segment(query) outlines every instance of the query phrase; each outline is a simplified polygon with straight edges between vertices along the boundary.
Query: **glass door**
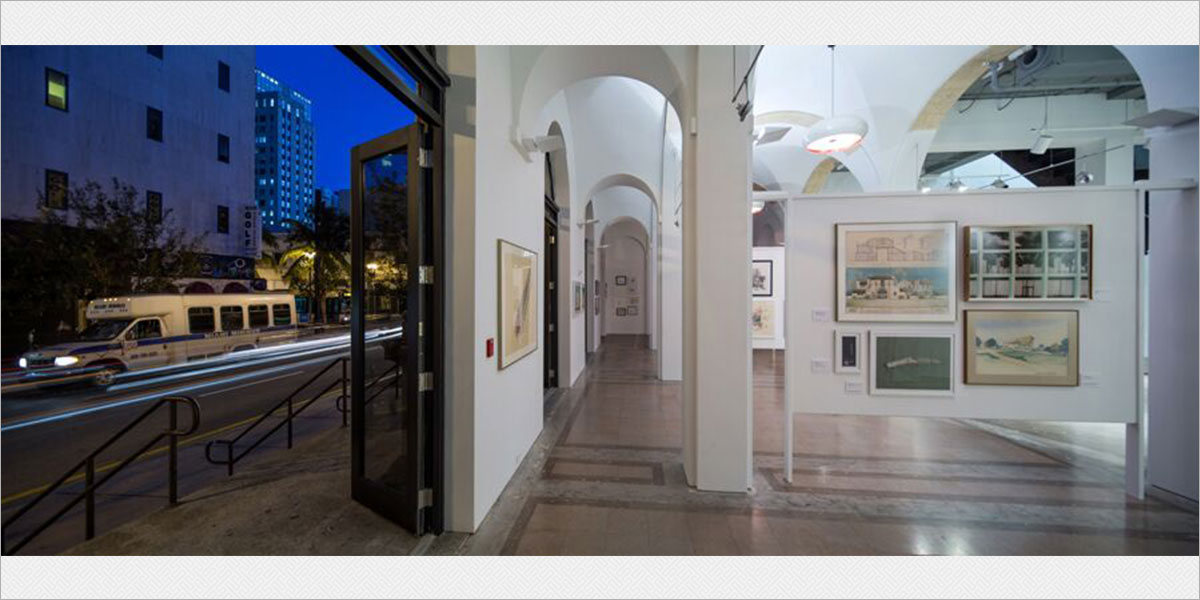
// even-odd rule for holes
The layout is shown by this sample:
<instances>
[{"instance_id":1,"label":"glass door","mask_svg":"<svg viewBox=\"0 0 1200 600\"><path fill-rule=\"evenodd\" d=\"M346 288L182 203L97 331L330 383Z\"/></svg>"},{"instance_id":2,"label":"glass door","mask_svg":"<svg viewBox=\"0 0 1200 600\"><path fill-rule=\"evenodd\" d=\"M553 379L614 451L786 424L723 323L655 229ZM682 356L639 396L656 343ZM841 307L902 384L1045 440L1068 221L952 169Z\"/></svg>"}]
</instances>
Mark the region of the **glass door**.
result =
<instances>
[{"instance_id":1,"label":"glass door","mask_svg":"<svg viewBox=\"0 0 1200 600\"><path fill-rule=\"evenodd\" d=\"M419 535L426 531L425 510L432 502L429 465L428 391L432 377L426 365L430 357L428 312L432 310L431 286L427 285L431 229L427 178L421 165L421 142L427 127L419 122L352 148L351 259L351 343L352 498Z\"/></svg>"}]
</instances>

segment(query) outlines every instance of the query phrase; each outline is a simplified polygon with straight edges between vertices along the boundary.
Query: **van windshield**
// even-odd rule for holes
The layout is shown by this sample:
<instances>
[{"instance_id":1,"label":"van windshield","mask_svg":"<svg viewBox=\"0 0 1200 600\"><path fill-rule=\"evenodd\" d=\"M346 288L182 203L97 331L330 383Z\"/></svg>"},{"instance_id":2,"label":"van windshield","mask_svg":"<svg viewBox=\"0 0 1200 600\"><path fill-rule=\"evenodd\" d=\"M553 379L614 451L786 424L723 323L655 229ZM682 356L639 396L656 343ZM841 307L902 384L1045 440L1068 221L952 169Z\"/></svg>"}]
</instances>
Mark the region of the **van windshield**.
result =
<instances>
[{"instance_id":1,"label":"van windshield","mask_svg":"<svg viewBox=\"0 0 1200 600\"><path fill-rule=\"evenodd\" d=\"M82 341L104 341L113 339L121 333L130 323L132 319L101 319L93 322L80 334L79 339Z\"/></svg>"}]
</instances>

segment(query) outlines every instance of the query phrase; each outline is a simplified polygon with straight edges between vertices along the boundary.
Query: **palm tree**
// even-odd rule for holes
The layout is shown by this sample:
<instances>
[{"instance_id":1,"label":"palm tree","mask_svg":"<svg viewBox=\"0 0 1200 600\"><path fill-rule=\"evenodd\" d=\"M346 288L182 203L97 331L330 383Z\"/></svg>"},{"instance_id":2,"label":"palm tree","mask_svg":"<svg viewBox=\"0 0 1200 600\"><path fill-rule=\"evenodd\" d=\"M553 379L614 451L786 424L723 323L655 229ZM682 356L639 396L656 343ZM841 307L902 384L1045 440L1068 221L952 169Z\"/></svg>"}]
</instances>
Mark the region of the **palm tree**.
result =
<instances>
[{"instance_id":1,"label":"palm tree","mask_svg":"<svg viewBox=\"0 0 1200 600\"><path fill-rule=\"evenodd\" d=\"M287 266L283 274L284 278L311 298L313 321L324 321L324 298L330 290L348 279L350 268L348 256L350 229L348 216L338 214L336 208L315 202L310 209L311 224L289 219L285 221L291 228L287 235L288 248L277 260L278 264Z\"/></svg>"}]
</instances>

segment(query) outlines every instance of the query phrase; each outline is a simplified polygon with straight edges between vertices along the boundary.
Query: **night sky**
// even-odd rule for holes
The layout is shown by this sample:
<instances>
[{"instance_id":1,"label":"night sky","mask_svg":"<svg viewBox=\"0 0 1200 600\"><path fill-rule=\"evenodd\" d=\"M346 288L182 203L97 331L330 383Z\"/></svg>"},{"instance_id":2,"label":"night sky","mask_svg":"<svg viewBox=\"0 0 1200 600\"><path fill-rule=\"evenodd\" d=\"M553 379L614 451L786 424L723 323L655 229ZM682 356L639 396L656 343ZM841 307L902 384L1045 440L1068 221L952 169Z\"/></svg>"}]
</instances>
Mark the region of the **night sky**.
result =
<instances>
[{"instance_id":1,"label":"night sky","mask_svg":"<svg viewBox=\"0 0 1200 600\"><path fill-rule=\"evenodd\" d=\"M349 153L351 147L414 122L414 114L332 46L256 46L257 67L281 82L300 92L312 101L312 113L316 131L315 166L315 185L319 188L329 187L336 190L349 188Z\"/></svg>"}]
</instances>

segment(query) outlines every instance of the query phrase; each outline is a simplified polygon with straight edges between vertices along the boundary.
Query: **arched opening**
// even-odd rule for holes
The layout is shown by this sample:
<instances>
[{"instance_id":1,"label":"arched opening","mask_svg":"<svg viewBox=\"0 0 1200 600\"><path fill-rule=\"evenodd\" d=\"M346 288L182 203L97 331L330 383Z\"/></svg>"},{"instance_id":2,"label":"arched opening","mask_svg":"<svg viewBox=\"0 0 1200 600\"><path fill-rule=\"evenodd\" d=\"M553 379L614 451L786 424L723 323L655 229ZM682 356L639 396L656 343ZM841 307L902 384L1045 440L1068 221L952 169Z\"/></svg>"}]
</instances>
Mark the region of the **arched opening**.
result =
<instances>
[{"instance_id":1,"label":"arched opening","mask_svg":"<svg viewBox=\"0 0 1200 600\"><path fill-rule=\"evenodd\" d=\"M184 288L184 293L189 294L211 294L215 293L214 288L208 283L200 281L193 281Z\"/></svg>"},{"instance_id":2,"label":"arched opening","mask_svg":"<svg viewBox=\"0 0 1200 600\"><path fill-rule=\"evenodd\" d=\"M650 283L650 243L649 234L641 222L632 217L625 216L609 221L601 236L600 270L602 279L601 312L601 329L605 346L620 351L650 349L649 293ZM639 365L652 375L656 372L655 365Z\"/></svg>"},{"instance_id":3,"label":"arched opening","mask_svg":"<svg viewBox=\"0 0 1200 600\"><path fill-rule=\"evenodd\" d=\"M966 189L1100 185L1126 185L1148 176L1148 151L1142 130L1127 123L1146 113L1146 96L1141 79L1131 63L1114 46L1047 46L992 46L958 70L946 82L922 112L913 126L937 130L923 159L918 186L922 189Z\"/></svg>"},{"instance_id":4,"label":"arched opening","mask_svg":"<svg viewBox=\"0 0 1200 600\"><path fill-rule=\"evenodd\" d=\"M243 284L239 282L232 282L225 285L222 290L222 293L226 294L243 293L249 293L249 289Z\"/></svg>"},{"instance_id":5,"label":"arched opening","mask_svg":"<svg viewBox=\"0 0 1200 600\"><path fill-rule=\"evenodd\" d=\"M545 152L543 156L544 243L543 308L543 338L546 344L543 354L543 389L550 390L571 385L569 374L572 324L577 319L573 309L574 295L578 294L575 278L571 275L570 252L571 242L569 226L563 226L570 216L570 189L565 146L562 128L558 122L552 122L547 130L547 136L555 140L556 150Z\"/></svg>"}]
</instances>

